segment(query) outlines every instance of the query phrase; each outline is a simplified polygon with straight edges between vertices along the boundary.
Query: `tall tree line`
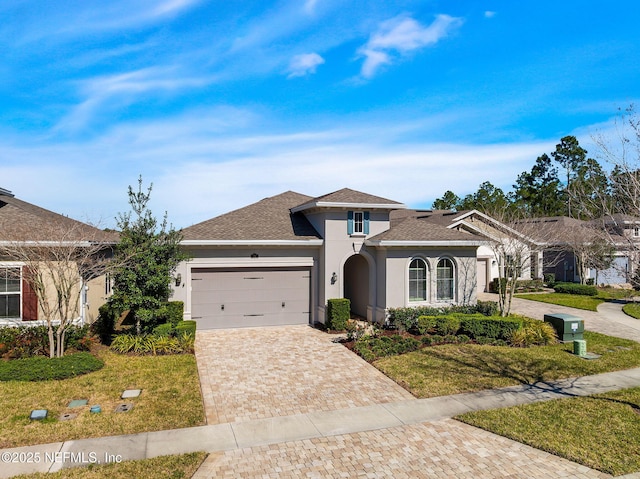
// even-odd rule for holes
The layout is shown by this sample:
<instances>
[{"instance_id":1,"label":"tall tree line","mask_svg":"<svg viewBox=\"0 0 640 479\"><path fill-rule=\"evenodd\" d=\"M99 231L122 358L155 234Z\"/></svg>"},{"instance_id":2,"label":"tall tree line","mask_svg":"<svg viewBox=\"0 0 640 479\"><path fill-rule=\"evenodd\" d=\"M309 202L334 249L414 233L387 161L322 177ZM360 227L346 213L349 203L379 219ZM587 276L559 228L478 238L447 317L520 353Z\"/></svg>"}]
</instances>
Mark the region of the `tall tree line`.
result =
<instances>
[{"instance_id":1,"label":"tall tree line","mask_svg":"<svg viewBox=\"0 0 640 479\"><path fill-rule=\"evenodd\" d=\"M615 181L611 181L598 162L594 159L587 156L588 151L581 147L575 136L564 136L549 155L545 153L538 157L530 171L524 171L517 177L512 191L507 193L487 180L483 182L475 193L460 197L450 190L445 192L443 196L435 200L432 205L433 209L462 210L475 209L491 214L501 210L527 217L556 216L567 216L580 219L586 219L601 216L606 212L608 203L616 200ZM615 168L610 178L615 179Z\"/></svg>"}]
</instances>

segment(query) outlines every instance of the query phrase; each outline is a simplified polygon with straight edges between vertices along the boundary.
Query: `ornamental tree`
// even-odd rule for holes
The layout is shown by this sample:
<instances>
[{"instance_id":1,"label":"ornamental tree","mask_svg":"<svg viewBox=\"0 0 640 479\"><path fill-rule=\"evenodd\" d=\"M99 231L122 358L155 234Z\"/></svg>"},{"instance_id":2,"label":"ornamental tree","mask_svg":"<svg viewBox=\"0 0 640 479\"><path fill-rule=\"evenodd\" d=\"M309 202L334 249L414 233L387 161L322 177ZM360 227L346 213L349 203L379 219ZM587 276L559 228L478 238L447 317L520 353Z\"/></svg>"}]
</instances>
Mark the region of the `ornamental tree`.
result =
<instances>
[{"instance_id":1,"label":"ornamental tree","mask_svg":"<svg viewBox=\"0 0 640 479\"><path fill-rule=\"evenodd\" d=\"M137 192L129 185L128 194L131 211L118 214L117 225L120 232L120 241L115 250L115 262L118 266L113 273L113 295L110 301L123 311L128 309L135 319L137 334L141 334L143 326L150 326L153 319L153 312L161 307L168 299L171 293L170 283L176 268L180 262L188 259L188 255L179 247L183 235L168 224L166 212L160 223L149 209L149 202L152 189L152 183L144 192L140 175Z\"/></svg>"}]
</instances>

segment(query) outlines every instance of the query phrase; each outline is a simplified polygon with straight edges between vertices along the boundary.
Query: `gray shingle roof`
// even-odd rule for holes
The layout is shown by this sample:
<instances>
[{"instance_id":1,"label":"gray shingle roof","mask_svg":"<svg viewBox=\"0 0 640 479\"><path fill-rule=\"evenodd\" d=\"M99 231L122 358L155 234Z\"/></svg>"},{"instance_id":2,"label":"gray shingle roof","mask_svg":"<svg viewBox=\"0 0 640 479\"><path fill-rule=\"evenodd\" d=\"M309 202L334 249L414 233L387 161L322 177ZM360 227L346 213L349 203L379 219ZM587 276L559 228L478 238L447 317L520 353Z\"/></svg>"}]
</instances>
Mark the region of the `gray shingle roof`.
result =
<instances>
[{"instance_id":1,"label":"gray shingle roof","mask_svg":"<svg viewBox=\"0 0 640 479\"><path fill-rule=\"evenodd\" d=\"M391 204L402 205L402 203L366 193L346 188L342 189L313 199L311 200L319 202L336 203L372 204Z\"/></svg>"},{"instance_id":2,"label":"gray shingle roof","mask_svg":"<svg viewBox=\"0 0 640 479\"><path fill-rule=\"evenodd\" d=\"M480 235L447 228L445 226L418 218L413 217L409 217L396 224L388 230L371 238L372 241L406 241L410 242L433 241L486 241L485 237Z\"/></svg>"},{"instance_id":3,"label":"gray shingle roof","mask_svg":"<svg viewBox=\"0 0 640 479\"><path fill-rule=\"evenodd\" d=\"M7 194L0 194L0 241L58 241L62 240L77 241L115 242L119 239L117 233L107 232L86 224L26 202Z\"/></svg>"},{"instance_id":4,"label":"gray shingle roof","mask_svg":"<svg viewBox=\"0 0 640 479\"><path fill-rule=\"evenodd\" d=\"M302 213L291 213L290 209L313 198L290 191L261 200L255 203L183 229L184 240L190 241L205 240L240 241L263 240L305 240L320 239L320 236Z\"/></svg>"}]
</instances>

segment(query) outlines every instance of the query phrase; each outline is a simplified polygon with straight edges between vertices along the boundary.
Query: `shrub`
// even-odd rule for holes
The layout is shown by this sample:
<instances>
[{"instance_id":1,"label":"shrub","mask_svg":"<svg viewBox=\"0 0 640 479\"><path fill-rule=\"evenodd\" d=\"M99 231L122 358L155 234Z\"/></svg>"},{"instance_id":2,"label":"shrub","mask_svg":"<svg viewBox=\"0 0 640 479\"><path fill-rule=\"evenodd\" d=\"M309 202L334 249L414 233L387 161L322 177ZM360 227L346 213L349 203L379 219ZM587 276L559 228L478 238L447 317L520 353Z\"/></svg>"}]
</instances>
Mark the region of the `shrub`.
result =
<instances>
[{"instance_id":1,"label":"shrub","mask_svg":"<svg viewBox=\"0 0 640 479\"><path fill-rule=\"evenodd\" d=\"M17 327L4 327L0 328L0 356L9 359L29 358L35 356L49 356L49 347L48 330L47 326L19 326ZM88 326L81 327L70 325L65 330L65 349L73 349L77 351L86 351L90 349L92 342L88 336L89 330Z\"/></svg>"},{"instance_id":2,"label":"shrub","mask_svg":"<svg viewBox=\"0 0 640 479\"><path fill-rule=\"evenodd\" d=\"M475 314L479 313L484 314L495 314L497 311L497 303L491 301L485 302L480 301L475 305L456 305L438 308L429 306L403 307L399 308L390 308L387 310L388 316L388 326L392 328L401 328L407 331L417 331L418 325L417 324L419 316L439 316L451 314Z\"/></svg>"},{"instance_id":3,"label":"shrub","mask_svg":"<svg viewBox=\"0 0 640 479\"><path fill-rule=\"evenodd\" d=\"M105 365L101 360L86 352L75 353L58 358L35 357L8 361L0 361L0 381L30 381L59 380L77 376L101 369Z\"/></svg>"},{"instance_id":4,"label":"shrub","mask_svg":"<svg viewBox=\"0 0 640 479\"><path fill-rule=\"evenodd\" d=\"M512 317L487 317L476 315L465 317L461 319L460 330L463 334L467 335L472 338L476 339L483 337L506 340L510 337L512 332L521 328L523 323L522 318Z\"/></svg>"},{"instance_id":5,"label":"shrub","mask_svg":"<svg viewBox=\"0 0 640 479\"><path fill-rule=\"evenodd\" d=\"M546 286L553 287L556 281L555 274L553 273L548 273L544 274L544 283L548 285Z\"/></svg>"},{"instance_id":6,"label":"shrub","mask_svg":"<svg viewBox=\"0 0 640 479\"><path fill-rule=\"evenodd\" d=\"M328 329L338 331L342 331L346 329L347 322L350 318L350 300L347 298L336 298L328 300L327 319L328 324L327 325Z\"/></svg>"},{"instance_id":7,"label":"shrub","mask_svg":"<svg viewBox=\"0 0 640 479\"><path fill-rule=\"evenodd\" d=\"M111 349L116 352L122 354L129 353L142 355L149 354L155 355L164 354L192 353L194 349L194 343L195 335L187 332L181 332L177 337L166 336L144 335L140 336L129 334L122 334L115 337L112 342Z\"/></svg>"},{"instance_id":8,"label":"shrub","mask_svg":"<svg viewBox=\"0 0 640 479\"><path fill-rule=\"evenodd\" d=\"M166 304L166 308L168 313L168 322L172 324L175 327L179 322L183 321L184 317L184 303L181 301L170 301Z\"/></svg>"},{"instance_id":9,"label":"shrub","mask_svg":"<svg viewBox=\"0 0 640 479\"><path fill-rule=\"evenodd\" d=\"M121 312L115 305L110 302L107 302L98 308L98 318L91 324L90 328L91 332L97 336L103 344L110 344L114 331L115 325L121 313Z\"/></svg>"},{"instance_id":10,"label":"shrub","mask_svg":"<svg viewBox=\"0 0 640 479\"><path fill-rule=\"evenodd\" d=\"M440 316L435 319L435 332L440 335L445 336L455 335L460 328L460 319L453 315L447 316Z\"/></svg>"},{"instance_id":11,"label":"shrub","mask_svg":"<svg viewBox=\"0 0 640 479\"><path fill-rule=\"evenodd\" d=\"M417 318L417 324L416 328L419 334L422 335L434 332L436 324L435 316L421 316Z\"/></svg>"},{"instance_id":12,"label":"shrub","mask_svg":"<svg viewBox=\"0 0 640 479\"><path fill-rule=\"evenodd\" d=\"M534 345L544 345L553 344L557 342L556 332L550 323L529 319L525 320L522 328L513 332L508 339L510 345L520 347L528 347Z\"/></svg>"},{"instance_id":13,"label":"shrub","mask_svg":"<svg viewBox=\"0 0 640 479\"><path fill-rule=\"evenodd\" d=\"M152 334L155 336L163 337L167 337L172 335L174 331L173 325L170 323L166 323L155 327Z\"/></svg>"},{"instance_id":14,"label":"shrub","mask_svg":"<svg viewBox=\"0 0 640 479\"><path fill-rule=\"evenodd\" d=\"M176 324L175 328L175 332L176 336L180 336L183 333L189 333L195 336L196 330L196 322L192 320L188 320L186 321L180 321Z\"/></svg>"},{"instance_id":15,"label":"shrub","mask_svg":"<svg viewBox=\"0 0 640 479\"><path fill-rule=\"evenodd\" d=\"M476 307L478 313L487 316L496 316L499 310L498 303L494 301L478 301Z\"/></svg>"},{"instance_id":16,"label":"shrub","mask_svg":"<svg viewBox=\"0 0 640 479\"><path fill-rule=\"evenodd\" d=\"M576 284L578 283L556 283L554 286L554 291L558 293L562 293L578 295L591 296L595 296L599 293L595 286Z\"/></svg>"},{"instance_id":17,"label":"shrub","mask_svg":"<svg viewBox=\"0 0 640 479\"><path fill-rule=\"evenodd\" d=\"M412 337L404 338L398 334L390 337L386 336L377 338L369 337L364 337L357 341L354 346L354 351L360 355L364 360L371 361L384 357L402 354L408 352L414 351L420 348L421 342Z\"/></svg>"},{"instance_id":18,"label":"shrub","mask_svg":"<svg viewBox=\"0 0 640 479\"><path fill-rule=\"evenodd\" d=\"M34 356L49 356L49 344L47 327L43 326L20 326L18 327L6 327L0 328L0 351L3 357L13 359L28 358Z\"/></svg>"}]
</instances>

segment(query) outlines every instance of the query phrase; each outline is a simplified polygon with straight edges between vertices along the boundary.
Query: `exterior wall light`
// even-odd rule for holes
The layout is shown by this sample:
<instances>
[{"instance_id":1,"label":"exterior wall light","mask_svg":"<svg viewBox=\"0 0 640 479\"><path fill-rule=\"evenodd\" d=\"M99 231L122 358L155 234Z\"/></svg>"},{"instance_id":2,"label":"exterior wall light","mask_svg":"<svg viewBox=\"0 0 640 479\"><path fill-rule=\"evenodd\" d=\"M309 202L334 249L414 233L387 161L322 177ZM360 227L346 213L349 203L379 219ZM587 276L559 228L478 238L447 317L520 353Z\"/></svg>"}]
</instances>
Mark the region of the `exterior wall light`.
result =
<instances>
[{"instance_id":1,"label":"exterior wall light","mask_svg":"<svg viewBox=\"0 0 640 479\"><path fill-rule=\"evenodd\" d=\"M182 277L180 273L178 273L175 278L175 286L178 287L181 285L182 281Z\"/></svg>"},{"instance_id":2,"label":"exterior wall light","mask_svg":"<svg viewBox=\"0 0 640 479\"><path fill-rule=\"evenodd\" d=\"M332 285L336 283L338 278L336 272L333 272L331 278L331 283Z\"/></svg>"}]
</instances>

